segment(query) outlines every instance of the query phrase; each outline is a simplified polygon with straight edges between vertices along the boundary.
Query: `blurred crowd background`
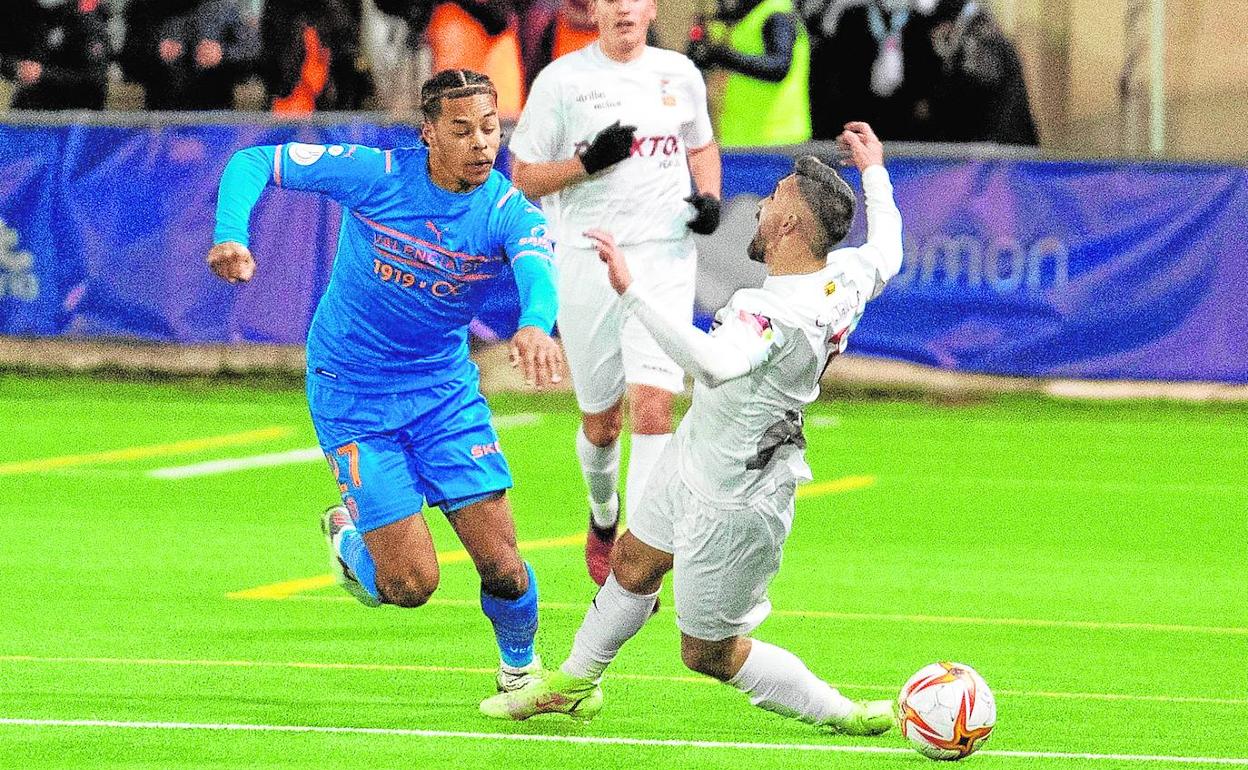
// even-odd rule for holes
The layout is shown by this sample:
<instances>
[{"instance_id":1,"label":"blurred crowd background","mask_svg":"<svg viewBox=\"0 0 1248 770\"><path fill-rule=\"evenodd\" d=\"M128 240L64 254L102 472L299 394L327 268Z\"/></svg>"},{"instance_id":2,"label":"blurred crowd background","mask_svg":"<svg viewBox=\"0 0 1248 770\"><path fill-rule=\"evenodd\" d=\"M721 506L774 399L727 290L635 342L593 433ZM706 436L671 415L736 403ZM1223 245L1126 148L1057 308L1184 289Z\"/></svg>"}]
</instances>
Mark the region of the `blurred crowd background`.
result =
<instances>
[{"instance_id":1,"label":"blurred crowd background","mask_svg":"<svg viewBox=\"0 0 1248 770\"><path fill-rule=\"evenodd\" d=\"M1248 2L1207 0L1165 3L1164 26L1153 27L1151 11L1164 4L1148 0L661 0L651 42L687 53L706 73L718 133L724 146L780 145L833 137L847 119L865 119L890 140L1034 145L1078 155L1141 155L1148 148L1151 34L1164 27L1165 154L1174 157L1231 158L1248 156L1241 106L1248 95ZM529 84L547 62L596 39L589 0L436 1L430 0L6 0L0 27L1 103L11 110L261 110L291 114L341 110L383 112L400 118L414 114L416 86L431 72L452 66L484 70L499 86L503 114L517 116Z\"/></svg>"}]
</instances>

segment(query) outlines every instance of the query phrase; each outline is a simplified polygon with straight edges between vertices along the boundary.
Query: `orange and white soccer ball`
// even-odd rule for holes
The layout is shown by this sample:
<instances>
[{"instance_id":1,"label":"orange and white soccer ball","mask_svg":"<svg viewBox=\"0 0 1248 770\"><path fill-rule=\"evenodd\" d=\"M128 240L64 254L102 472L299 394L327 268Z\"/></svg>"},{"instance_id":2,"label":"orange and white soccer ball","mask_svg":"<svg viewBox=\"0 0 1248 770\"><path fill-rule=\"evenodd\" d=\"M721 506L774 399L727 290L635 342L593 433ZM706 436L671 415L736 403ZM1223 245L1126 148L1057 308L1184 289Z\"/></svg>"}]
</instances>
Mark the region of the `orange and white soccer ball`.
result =
<instances>
[{"instance_id":1,"label":"orange and white soccer ball","mask_svg":"<svg viewBox=\"0 0 1248 770\"><path fill-rule=\"evenodd\" d=\"M984 679L971 667L959 663L939 662L924 667L911 677L902 689L898 698L900 731L922 755L939 760L958 760L973 754L991 734L996 720L995 700Z\"/></svg>"}]
</instances>

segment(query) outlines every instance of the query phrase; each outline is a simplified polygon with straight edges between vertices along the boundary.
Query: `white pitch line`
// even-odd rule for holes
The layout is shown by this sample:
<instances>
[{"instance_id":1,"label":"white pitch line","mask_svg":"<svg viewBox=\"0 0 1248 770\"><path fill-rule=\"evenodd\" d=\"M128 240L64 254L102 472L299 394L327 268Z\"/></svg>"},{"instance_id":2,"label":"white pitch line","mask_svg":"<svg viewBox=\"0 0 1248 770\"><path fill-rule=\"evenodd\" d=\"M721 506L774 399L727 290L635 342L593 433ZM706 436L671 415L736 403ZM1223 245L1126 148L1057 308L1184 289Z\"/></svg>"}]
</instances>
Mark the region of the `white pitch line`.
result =
<instances>
[{"instance_id":1,"label":"white pitch line","mask_svg":"<svg viewBox=\"0 0 1248 770\"><path fill-rule=\"evenodd\" d=\"M74 657L14 655L0 655L0 664L90 665L113 666L263 669L280 669L486 675L493 675L496 670L492 668L393 663L332 662L205 659ZM1078 692L1034 691L993 688L996 695L1009 697L1076 700L1131 701L1227 706L1248 706L1248 699L1198 696ZM703 685L718 685L717 681L707 676L648 674L612 672L611 679ZM855 684L835 681L828 683L839 689L862 690L880 692L896 692L896 686Z\"/></svg>"},{"instance_id":2,"label":"white pitch line","mask_svg":"<svg viewBox=\"0 0 1248 770\"><path fill-rule=\"evenodd\" d=\"M0 726L91 728L147 730L218 731L320 734L356 734L407 737L588 745L657 747L768 751L794 751L885 755L910 755L911 749L895 747L828 744L793 744L753 742L728 742L675 739L643 739L639 738L500 733L393 728L374 728L341 726L166 722L0 718ZM1248 758L1176 756L1025 751L985 750L978 754L1007 758L1036 759L1068 759L1155 763L1162 762L1214 765L1248 766Z\"/></svg>"},{"instance_id":3,"label":"white pitch line","mask_svg":"<svg viewBox=\"0 0 1248 770\"><path fill-rule=\"evenodd\" d=\"M499 430L532 425L539 423L542 419L542 414L538 413L517 413L495 416L492 421L495 428Z\"/></svg>"},{"instance_id":4,"label":"white pitch line","mask_svg":"<svg viewBox=\"0 0 1248 770\"><path fill-rule=\"evenodd\" d=\"M146 475L153 478L172 480L227 473L258 468L307 463L313 461L324 461L324 454L319 446L283 452L238 458L209 461L188 465L160 468L148 471Z\"/></svg>"},{"instance_id":5,"label":"white pitch line","mask_svg":"<svg viewBox=\"0 0 1248 770\"><path fill-rule=\"evenodd\" d=\"M146 473L147 477L169 480L175 480L228 473L259 468L298 464L324 460L324 454L318 446L282 452L245 457L209 461L188 465L167 467L150 470ZM502 430L536 424L541 421L541 415L533 413L519 413L494 417L493 424L497 430Z\"/></svg>"}]
</instances>

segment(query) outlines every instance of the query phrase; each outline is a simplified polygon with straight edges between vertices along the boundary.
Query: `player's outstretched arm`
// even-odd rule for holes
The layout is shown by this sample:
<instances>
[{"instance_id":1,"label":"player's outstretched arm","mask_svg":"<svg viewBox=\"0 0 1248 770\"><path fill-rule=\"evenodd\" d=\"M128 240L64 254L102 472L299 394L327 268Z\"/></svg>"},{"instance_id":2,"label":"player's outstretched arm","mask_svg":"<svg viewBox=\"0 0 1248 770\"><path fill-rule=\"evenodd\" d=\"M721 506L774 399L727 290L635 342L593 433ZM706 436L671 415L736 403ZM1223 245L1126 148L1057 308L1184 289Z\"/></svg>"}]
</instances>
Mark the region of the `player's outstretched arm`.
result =
<instances>
[{"instance_id":1,"label":"player's outstretched arm","mask_svg":"<svg viewBox=\"0 0 1248 770\"><path fill-rule=\"evenodd\" d=\"M520 299L521 311L518 330L511 342L511 364L520 368L526 382L540 388L562 382L565 365L562 349L549 335L553 327L557 310L557 303L553 264L546 250L525 250L513 257L512 266Z\"/></svg>"},{"instance_id":2,"label":"player's outstretched arm","mask_svg":"<svg viewBox=\"0 0 1248 770\"><path fill-rule=\"evenodd\" d=\"M521 369L526 382L540 388L561 382L565 368L562 348L550 337L557 315L556 271L553 262L552 245L547 235L547 223L540 211L521 196L513 195L513 188L504 199L507 205L495 222L500 231L501 243L510 260L520 302L519 327L511 342L511 364Z\"/></svg>"},{"instance_id":3,"label":"player's outstretched arm","mask_svg":"<svg viewBox=\"0 0 1248 770\"><path fill-rule=\"evenodd\" d=\"M866 205L868 233L867 242L860 250L871 262L876 272L877 294L885 283L899 272L903 256L902 219L894 199L890 177L883 164L884 156L882 144L868 124L863 122L849 122L837 140L847 157L843 163L857 167L861 173Z\"/></svg>"},{"instance_id":4,"label":"player's outstretched arm","mask_svg":"<svg viewBox=\"0 0 1248 770\"><path fill-rule=\"evenodd\" d=\"M249 239L249 222L252 210L271 178L276 147L253 147L240 150L233 155L223 171L219 188L213 246L207 256L208 265L216 275L232 283L249 281L254 274L255 262L248 247Z\"/></svg>"},{"instance_id":5,"label":"player's outstretched arm","mask_svg":"<svg viewBox=\"0 0 1248 770\"><path fill-rule=\"evenodd\" d=\"M249 221L254 208L267 185L324 193L351 209L364 205L375 181L381 176L392 172L393 160L391 152L355 145L321 145L289 143L280 145L258 146L241 149L232 156L222 173L217 204L213 251L209 254L209 263L217 274L228 280L248 280L255 268L249 253ZM231 249L219 249L215 246L234 243Z\"/></svg>"},{"instance_id":6,"label":"player's outstretched arm","mask_svg":"<svg viewBox=\"0 0 1248 770\"><path fill-rule=\"evenodd\" d=\"M616 246L610 234L600 230L590 230L584 234L594 245L602 261L606 264L611 285L621 295L624 307L642 322L662 349L685 371L696 380L711 388L750 373L753 367L750 355L732 342L712 336L691 325L674 322L658 311L633 280L623 256Z\"/></svg>"}]
</instances>

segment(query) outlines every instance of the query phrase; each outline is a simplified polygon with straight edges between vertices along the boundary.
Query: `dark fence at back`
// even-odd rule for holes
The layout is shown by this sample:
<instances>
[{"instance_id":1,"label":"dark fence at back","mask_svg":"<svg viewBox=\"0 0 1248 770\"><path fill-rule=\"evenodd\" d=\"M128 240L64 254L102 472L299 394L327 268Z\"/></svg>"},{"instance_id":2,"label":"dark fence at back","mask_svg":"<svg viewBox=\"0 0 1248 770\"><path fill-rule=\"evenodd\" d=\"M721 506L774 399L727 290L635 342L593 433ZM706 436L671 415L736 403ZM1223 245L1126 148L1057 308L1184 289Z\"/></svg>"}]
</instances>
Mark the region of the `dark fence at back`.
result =
<instances>
[{"instance_id":1,"label":"dark fence at back","mask_svg":"<svg viewBox=\"0 0 1248 770\"><path fill-rule=\"evenodd\" d=\"M905 224L906 257L902 272L869 310L850 345L853 351L956 369L1013 375L1248 382L1248 234L1248 171L1238 167L1093 161L999 160L899 157L888 160ZM253 248L259 267L255 281L243 287L222 284L206 270L219 173L233 151L243 146L293 141L399 146L419 141L412 128L351 123L339 125L0 126L0 334L81 337L125 337L180 343L235 342L301 343L330 268L340 214L336 204L309 194L271 188L253 216ZM743 255L754 225L754 205L792 166L788 155L726 152L724 162L726 213L720 232L700 240L699 306L711 312L738 287L758 282L762 274ZM481 336L507 336L516 324L516 296L502 293L487 307L475 330ZM850 242L866 237L861 211Z\"/></svg>"}]
</instances>

